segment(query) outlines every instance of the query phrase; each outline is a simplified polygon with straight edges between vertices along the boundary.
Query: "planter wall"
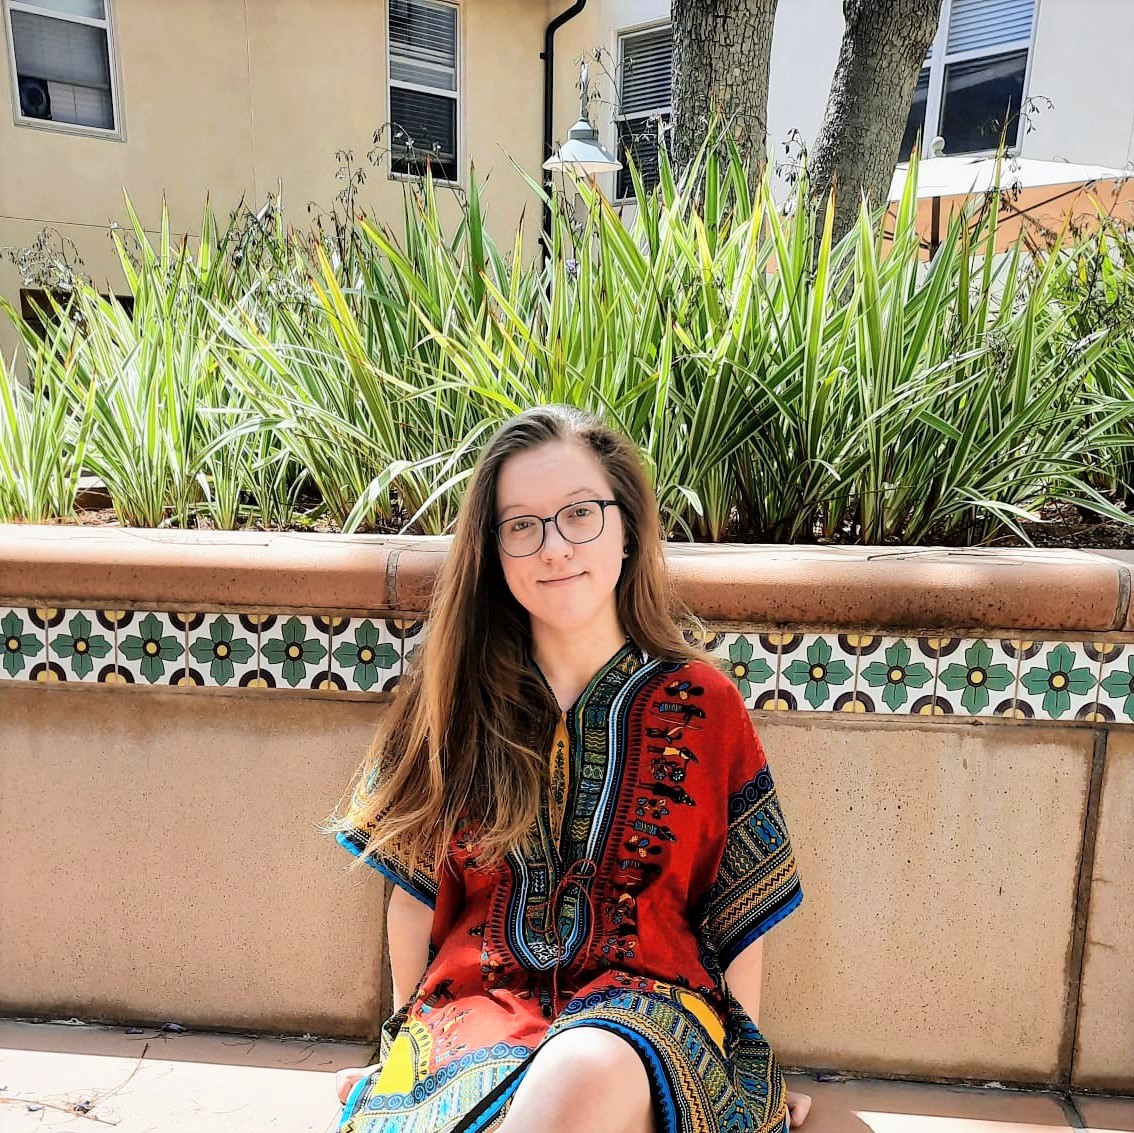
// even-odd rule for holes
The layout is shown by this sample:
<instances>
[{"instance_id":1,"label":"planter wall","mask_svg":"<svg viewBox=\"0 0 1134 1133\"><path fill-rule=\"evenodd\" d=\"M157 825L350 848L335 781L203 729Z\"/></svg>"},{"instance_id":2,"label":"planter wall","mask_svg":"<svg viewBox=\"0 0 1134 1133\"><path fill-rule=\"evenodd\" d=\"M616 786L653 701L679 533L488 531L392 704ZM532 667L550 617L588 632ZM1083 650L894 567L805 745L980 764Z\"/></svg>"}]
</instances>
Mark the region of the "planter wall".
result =
<instances>
[{"instance_id":1,"label":"planter wall","mask_svg":"<svg viewBox=\"0 0 1134 1133\"><path fill-rule=\"evenodd\" d=\"M1134 1088L1134 917L1127 897L1134 874L1134 639L1127 558L1118 553L670 546L669 561L680 595L709 628L707 647L727 658L767 748L799 851L805 906L768 938L763 1026L788 1064L885 1074L1122 1089ZM424 633L431 583L449 540L0 526L0 831L0 1013L373 1038L387 998L379 879L346 874L344 853L315 831L364 753L389 689Z\"/></svg>"}]
</instances>

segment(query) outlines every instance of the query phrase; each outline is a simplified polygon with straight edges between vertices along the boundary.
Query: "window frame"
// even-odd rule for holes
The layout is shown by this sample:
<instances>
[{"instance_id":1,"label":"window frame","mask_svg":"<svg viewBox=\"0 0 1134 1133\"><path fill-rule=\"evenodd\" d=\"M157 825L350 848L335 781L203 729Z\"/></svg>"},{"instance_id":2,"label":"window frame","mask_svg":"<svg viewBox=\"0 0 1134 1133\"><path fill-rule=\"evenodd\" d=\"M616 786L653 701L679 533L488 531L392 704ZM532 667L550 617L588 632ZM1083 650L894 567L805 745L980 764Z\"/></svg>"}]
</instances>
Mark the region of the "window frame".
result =
<instances>
[{"instance_id":1,"label":"window frame","mask_svg":"<svg viewBox=\"0 0 1134 1133\"><path fill-rule=\"evenodd\" d=\"M939 133L943 109L946 69L954 64L995 58L1027 51L1020 109L1027 101L1034 59L1036 37L1042 0L1034 0L1030 36L1026 39L1010 40L990 48L978 48L947 55L948 38L954 0L942 0L942 8L937 31L931 44L929 57L921 65L918 74L928 67L930 73L926 99L925 117L922 126L922 143L920 155L923 159L932 157L932 141ZM994 155L997 148L995 144L983 149L961 151L964 156L980 157ZM1008 154L1018 157L1023 141L1023 125L1016 142L1005 149ZM947 137L945 155L959 156L949 150ZM933 129L927 128L931 119L935 124ZM902 164L906 164L906 156L902 154Z\"/></svg>"},{"instance_id":2,"label":"window frame","mask_svg":"<svg viewBox=\"0 0 1134 1133\"><path fill-rule=\"evenodd\" d=\"M126 141L124 114L122 105L114 11L114 0L103 0L106 16L103 20L50 10L25 0L3 0L4 27L7 47L12 103L13 124L19 127L120 142ZM11 16L12 11L21 11L26 13L100 29L106 33L112 110L115 124L113 129L27 117L21 113L15 54L15 39Z\"/></svg>"},{"instance_id":3,"label":"window frame","mask_svg":"<svg viewBox=\"0 0 1134 1133\"><path fill-rule=\"evenodd\" d=\"M622 84L623 80L622 63L623 41L666 28L672 29L672 20L663 18L640 24L620 27L613 30L612 57L616 60L617 76L617 98L614 112L611 117L610 138L610 151L619 157L619 124L632 118L638 118L642 115L625 115L621 111L623 101ZM615 205L635 205L637 198L632 194L621 197L616 196L620 171L609 173L608 199ZM656 108L649 112L650 116L672 115L672 101L669 106ZM671 70L672 66L672 53L671 49Z\"/></svg>"},{"instance_id":4,"label":"window frame","mask_svg":"<svg viewBox=\"0 0 1134 1133\"><path fill-rule=\"evenodd\" d=\"M465 130L463 89L464 81L464 38L462 26L462 4L457 0L409 0L453 9L455 13L455 89L451 92L434 87L392 79L392 36L390 16L391 0L385 0L382 8L386 31L385 64L387 120L390 127L389 152L387 180L417 183L424 174L394 171L392 103L391 91L395 88L428 95L452 98L455 104L456 145L454 163L457 175L452 180L434 175L434 185L462 188L464 184L464 140Z\"/></svg>"}]
</instances>

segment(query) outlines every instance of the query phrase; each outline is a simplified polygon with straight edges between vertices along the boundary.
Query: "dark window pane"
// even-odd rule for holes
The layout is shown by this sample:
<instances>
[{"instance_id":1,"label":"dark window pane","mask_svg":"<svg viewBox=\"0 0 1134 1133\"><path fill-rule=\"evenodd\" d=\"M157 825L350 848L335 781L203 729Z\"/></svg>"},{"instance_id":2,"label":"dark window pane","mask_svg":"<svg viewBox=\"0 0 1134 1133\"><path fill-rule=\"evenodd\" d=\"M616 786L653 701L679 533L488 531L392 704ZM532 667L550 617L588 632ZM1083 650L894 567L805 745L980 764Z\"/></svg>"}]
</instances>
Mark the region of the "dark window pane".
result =
<instances>
[{"instance_id":1,"label":"dark window pane","mask_svg":"<svg viewBox=\"0 0 1134 1133\"><path fill-rule=\"evenodd\" d=\"M918 135L924 131L927 99L930 79L930 68L923 68L919 74L912 100L911 107L901 144L898 160L902 162L908 161L912 151L917 142Z\"/></svg>"},{"instance_id":2,"label":"dark window pane","mask_svg":"<svg viewBox=\"0 0 1134 1133\"><path fill-rule=\"evenodd\" d=\"M669 114L664 114L618 120L618 157L624 163L617 176L616 199L634 198L634 187L629 168L629 161L633 160L641 175L646 189L651 191L658 183L658 126L668 124Z\"/></svg>"},{"instance_id":3,"label":"dark window pane","mask_svg":"<svg viewBox=\"0 0 1134 1133\"><path fill-rule=\"evenodd\" d=\"M392 144L391 165L393 172L419 175L424 173L428 162L437 180L457 181L456 140L456 99L393 87L390 91L392 120L391 137Z\"/></svg>"},{"instance_id":4,"label":"dark window pane","mask_svg":"<svg viewBox=\"0 0 1134 1133\"><path fill-rule=\"evenodd\" d=\"M946 67L940 131L945 140L945 153L954 154L997 148L1002 130L1007 122L1006 143L1013 147L1019 138L1019 118L1027 60L1027 51L1010 54L952 64Z\"/></svg>"}]
</instances>

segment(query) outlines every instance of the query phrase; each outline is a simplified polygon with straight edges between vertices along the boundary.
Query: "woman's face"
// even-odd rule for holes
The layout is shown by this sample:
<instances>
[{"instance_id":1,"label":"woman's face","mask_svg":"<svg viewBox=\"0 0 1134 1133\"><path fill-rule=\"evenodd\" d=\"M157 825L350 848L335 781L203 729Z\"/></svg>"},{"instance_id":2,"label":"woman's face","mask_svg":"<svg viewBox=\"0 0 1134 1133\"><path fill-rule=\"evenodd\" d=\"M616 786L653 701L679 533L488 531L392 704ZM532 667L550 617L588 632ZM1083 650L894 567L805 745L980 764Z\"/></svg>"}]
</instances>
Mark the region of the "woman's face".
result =
<instances>
[{"instance_id":1,"label":"woman's face","mask_svg":"<svg viewBox=\"0 0 1134 1133\"><path fill-rule=\"evenodd\" d=\"M592 541L574 544L565 540L553 522L545 523L544 543L536 553L519 558L506 554L497 540L497 549L505 578L513 597L530 613L534 631L539 623L554 630L599 630L618 626L614 590L622 569L624 538L623 520L619 507L606 507L602 533ZM523 515L552 516L566 505L585 500L614 498L609 481L597 457L581 443L555 440L509 457L500 468L496 488L496 522Z\"/></svg>"}]
</instances>

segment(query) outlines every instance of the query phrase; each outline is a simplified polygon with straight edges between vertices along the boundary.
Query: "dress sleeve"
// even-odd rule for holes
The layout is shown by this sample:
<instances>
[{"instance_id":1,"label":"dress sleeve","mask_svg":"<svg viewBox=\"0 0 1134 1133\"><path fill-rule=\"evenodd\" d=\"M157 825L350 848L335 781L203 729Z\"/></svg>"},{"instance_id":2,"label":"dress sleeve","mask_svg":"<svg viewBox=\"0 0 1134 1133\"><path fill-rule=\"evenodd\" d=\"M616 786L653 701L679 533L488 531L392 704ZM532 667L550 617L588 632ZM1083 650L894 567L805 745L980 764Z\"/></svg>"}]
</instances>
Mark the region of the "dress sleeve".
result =
<instances>
[{"instance_id":1,"label":"dress sleeve","mask_svg":"<svg viewBox=\"0 0 1134 1133\"><path fill-rule=\"evenodd\" d=\"M438 894L438 881L433 862L420 863L412 871L408 866L408 858L396 850L386 849L381 855L365 851L369 838L366 830L358 826L351 826L335 835L338 843L355 856L361 858L395 884L431 908L435 908Z\"/></svg>"},{"instance_id":2,"label":"dress sleeve","mask_svg":"<svg viewBox=\"0 0 1134 1133\"><path fill-rule=\"evenodd\" d=\"M700 903L700 929L723 971L740 952L797 908L803 898L794 853L766 756L740 695L734 688L735 710L722 715L733 722L721 745L728 754L727 832L716 877Z\"/></svg>"}]
</instances>

